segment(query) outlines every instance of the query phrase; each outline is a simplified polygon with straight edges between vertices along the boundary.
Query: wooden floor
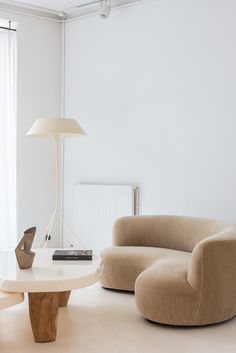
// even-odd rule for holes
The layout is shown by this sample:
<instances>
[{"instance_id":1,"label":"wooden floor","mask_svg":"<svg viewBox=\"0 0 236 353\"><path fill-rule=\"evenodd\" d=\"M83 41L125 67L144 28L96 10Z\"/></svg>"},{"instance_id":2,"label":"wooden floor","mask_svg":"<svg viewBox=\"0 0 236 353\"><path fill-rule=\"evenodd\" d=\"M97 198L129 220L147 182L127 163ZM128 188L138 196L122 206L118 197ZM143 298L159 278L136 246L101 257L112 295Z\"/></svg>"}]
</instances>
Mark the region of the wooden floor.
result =
<instances>
[{"instance_id":1,"label":"wooden floor","mask_svg":"<svg viewBox=\"0 0 236 353\"><path fill-rule=\"evenodd\" d=\"M150 323L143 319L137 311L133 295L126 293L119 293L102 289L98 284L84 289L72 292L68 306L60 309L59 313L57 341L49 343L35 343L33 337L29 318L27 302L0 312L0 352L7 353L77 353L81 352L92 353L191 353L236 353L236 318L222 324L201 328L174 328Z\"/></svg>"}]
</instances>

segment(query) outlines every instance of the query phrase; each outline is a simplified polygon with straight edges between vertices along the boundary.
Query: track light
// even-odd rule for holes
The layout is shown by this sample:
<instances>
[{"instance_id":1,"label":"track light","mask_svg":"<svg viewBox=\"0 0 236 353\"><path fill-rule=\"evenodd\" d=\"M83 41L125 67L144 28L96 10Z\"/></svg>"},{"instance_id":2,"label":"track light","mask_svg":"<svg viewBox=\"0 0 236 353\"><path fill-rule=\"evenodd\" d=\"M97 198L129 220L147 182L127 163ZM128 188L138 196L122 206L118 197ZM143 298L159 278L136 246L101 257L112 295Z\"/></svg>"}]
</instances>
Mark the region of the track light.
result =
<instances>
[{"instance_id":1,"label":"track light","mask_svg":"<svg viewBox=\"0 0 236 353\"><path fill-rule=\"evenodd\" d=\"M100 18L105 19L109 18L111 10L111 0L101 0Z\"/></svg>"}]
</instances>

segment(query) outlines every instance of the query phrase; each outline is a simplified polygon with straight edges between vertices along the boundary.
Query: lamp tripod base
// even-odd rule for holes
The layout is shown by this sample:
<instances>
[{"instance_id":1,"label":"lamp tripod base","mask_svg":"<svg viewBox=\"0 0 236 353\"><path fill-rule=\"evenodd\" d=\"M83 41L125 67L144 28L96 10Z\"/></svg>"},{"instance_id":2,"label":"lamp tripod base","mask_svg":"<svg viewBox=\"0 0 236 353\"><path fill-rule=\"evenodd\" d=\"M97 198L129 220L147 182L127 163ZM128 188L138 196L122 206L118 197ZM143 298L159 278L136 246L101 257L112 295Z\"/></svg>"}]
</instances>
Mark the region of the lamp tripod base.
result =
<instances>
[{"instance_id":1,"label":"lamp tripod base","mask_svg":"<svg viewBox=\"0 0 236 353\"><path fill-rule=\"evenodd\" d=\"M47 246L48 241L50 241L52 237L51 232L55 223L55 220L58 219L61 223L62 227L64 225L79 245L80 249L84 249L84 248L80 241L72 229L59 210L56 208L53 213L42 236L40 240L39 246L42 246L43 242L44 243L43 247L46 248ZM61 243L61 238L60 241Z\"/></svg>"}]
</instances>

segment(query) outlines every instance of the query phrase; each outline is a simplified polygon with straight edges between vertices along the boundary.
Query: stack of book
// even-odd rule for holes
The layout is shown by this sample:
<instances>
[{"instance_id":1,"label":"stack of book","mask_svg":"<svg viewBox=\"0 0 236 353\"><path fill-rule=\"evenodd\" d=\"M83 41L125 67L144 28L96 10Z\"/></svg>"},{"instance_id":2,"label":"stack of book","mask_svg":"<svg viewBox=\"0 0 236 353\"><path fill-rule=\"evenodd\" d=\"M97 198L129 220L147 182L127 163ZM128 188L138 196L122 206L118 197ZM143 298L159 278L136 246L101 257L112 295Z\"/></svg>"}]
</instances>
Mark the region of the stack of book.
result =
<instances>
[{"instance_id":1,"label":"stack of book","mask_svg":"<svg viewBox=\"0 0 236 353\"><path fill-rule=\"evenodd\" d=\"M62 249L64 250L55 250L52 257L53 260L92 260L92 255L93 257L92 250L74 250L76 249L70 250L66 250Z\"/></svg>"}]
</instances>

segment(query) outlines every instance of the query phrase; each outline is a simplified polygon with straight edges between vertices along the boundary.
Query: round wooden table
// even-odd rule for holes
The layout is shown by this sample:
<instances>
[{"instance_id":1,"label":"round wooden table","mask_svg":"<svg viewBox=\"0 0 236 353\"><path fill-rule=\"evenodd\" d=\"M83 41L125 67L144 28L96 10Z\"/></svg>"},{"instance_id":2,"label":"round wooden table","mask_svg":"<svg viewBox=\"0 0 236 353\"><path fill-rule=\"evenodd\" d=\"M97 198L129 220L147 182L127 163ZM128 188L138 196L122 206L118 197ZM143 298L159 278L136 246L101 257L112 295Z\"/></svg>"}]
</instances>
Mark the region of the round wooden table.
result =
<instances>
[{"instance_id":1,"label":"round wooden table","mask_svg":"<svg viewBox=\"0 0 236 353\"><path fill-rule=\"evenodd\" d=\"M58 308L66 306L68 302L71 290L86 287L95 283L100 280L102 269L102 261L99 256L93 255L93 261L73 261L69 260L63 261L52 261L52 255L55 249L34 249L36 254L32 269L20 270L17 264L14 251L0 251L0 289L4 291L19 293L28 293L29 303L29 315L35 342L48 342L56 340Z\"/></svg>"}]
</instances>

